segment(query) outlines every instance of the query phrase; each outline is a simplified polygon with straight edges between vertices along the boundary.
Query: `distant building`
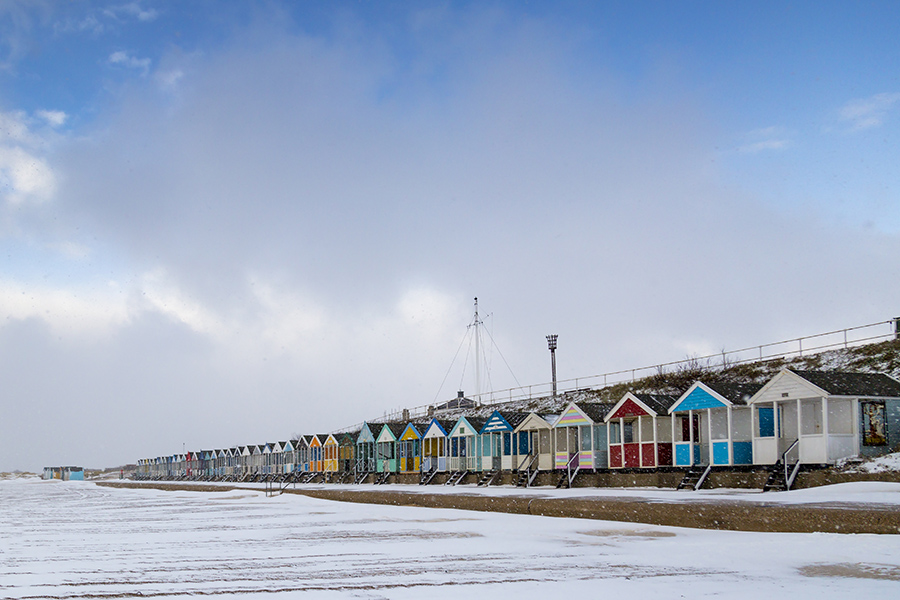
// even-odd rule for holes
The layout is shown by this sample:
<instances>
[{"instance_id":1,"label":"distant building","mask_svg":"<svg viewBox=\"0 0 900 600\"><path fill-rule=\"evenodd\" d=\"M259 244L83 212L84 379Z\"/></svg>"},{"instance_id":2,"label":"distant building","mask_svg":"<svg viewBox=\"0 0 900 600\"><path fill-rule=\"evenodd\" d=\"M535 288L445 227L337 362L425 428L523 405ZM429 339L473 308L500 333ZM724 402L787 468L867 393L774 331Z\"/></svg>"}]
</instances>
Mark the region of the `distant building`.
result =
<instances>
[{"instance_id":1,"label":"distant building","mask_svg":"<svg viewBox=\"0 0 900 600\"><path fill-rule=\"evenodd\" d=\"M84 471L82 467L74 466L64 466L60 467L44 467L42 479L47 480L54 479L63 480L84 480Z\"/></svg>"},{"instance_id":2,"label":"distant building","mask_svg":"<svg viewBox=\"0 0 900 600\"><path fill-rule=\"evenodd\" d=\"M469 409L476 408L478 405L476 401L465 397L463 391L459 391L457 397L445 403L436 406L433 408L437 411L459 409Z\"/></svg>"}]
</instances>

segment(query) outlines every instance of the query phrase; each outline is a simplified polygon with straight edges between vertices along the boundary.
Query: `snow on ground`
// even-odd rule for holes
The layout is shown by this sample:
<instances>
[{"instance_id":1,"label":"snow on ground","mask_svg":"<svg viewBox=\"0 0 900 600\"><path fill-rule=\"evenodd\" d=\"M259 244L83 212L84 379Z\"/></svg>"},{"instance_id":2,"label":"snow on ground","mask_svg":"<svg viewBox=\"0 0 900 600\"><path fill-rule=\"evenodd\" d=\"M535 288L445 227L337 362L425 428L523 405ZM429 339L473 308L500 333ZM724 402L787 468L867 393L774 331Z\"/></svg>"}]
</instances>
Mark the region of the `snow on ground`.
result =
<instances>
[{"instance_id":1,"label":"snow on ground","mask_svg":"<svg viewBox=\"0 0 900 600\"><path fill-rule=\"evenodd\" d=\"M236 490L210 493L97 487L91 483L30 480L0 481L0 598L97 598L145 595L163 598L208 594L218 598L442 598L483 597L519 599L629 593L641 598L703 597L755 598L792 593L823 599L866 595L897 598L900 593L900 535L780 534L696 530L576 519L334 502L293 495L266 498L260 491ZM840 486L830 497L854 495ZM857 494L861 498L882 492L870 490Z\"/></svg>"},{"instance_id":2,"label":"snow on ground","mask_svg":"<svg viewBox=\"0 0 900 600\"><path fill-rule=\"evenodd\" d=\"M495 496L519 496L549 498L571 497L576 498L588 497L626 499L672 503L681 502L749 502L765 504L783 504L900 505L900 482L862 481L781 492L763 492L757 489L732 489L726 488L692 491L642 487L626 488L587 488L557 489L553 487L518 488L513 486L479 487L473 484L455 486L435 485L423 486L417 485L389 484L380 486L343 484L294 484L294 489L323 490L398 492L432 494L471 494ZM247 488L265 490L265 483L244 483L204 482L197 485ZM165 485L170 482L147 482L152 486ZM184 485L186 482L171 482L171 485Z\"/></svg>"},{"instance_id":3,"label":"snow on ground","mask_svg":"<svg viewBox=\"0 0 900 600\"><path fill-rule=\"evenodd\" d=\"M895 472L900 471L900 453L893 453L870 460L860 465L853 470L865 473L872 473Z\"/></svg>"}]
</instances>

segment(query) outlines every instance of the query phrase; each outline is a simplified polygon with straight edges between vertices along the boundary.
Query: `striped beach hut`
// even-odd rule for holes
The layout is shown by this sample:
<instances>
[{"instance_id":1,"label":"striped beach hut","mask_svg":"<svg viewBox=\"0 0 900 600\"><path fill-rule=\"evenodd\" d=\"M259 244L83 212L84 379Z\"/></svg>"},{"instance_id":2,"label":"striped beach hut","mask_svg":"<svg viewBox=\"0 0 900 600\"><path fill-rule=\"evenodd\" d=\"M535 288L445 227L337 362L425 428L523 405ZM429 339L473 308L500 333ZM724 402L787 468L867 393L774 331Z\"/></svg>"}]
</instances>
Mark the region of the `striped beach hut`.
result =
<instances>
[{"instance_id":1,"label":"striped beach hut","mask_svg":"<svg viewBox=\"0 0 900 600\"><path fill-rule=\"evenodd\" d=\"M609 403L599 403L571 402L553 424L555 452L555 468L578 470L585 469L608 468L608 448L605 418L614 404Z\"/></svg>"},{"instance_id":2,"label":"striped beach hut","mask_svg":"<svg viewBox=\"0 0 900 600\"><path fill-rule=\"evenodd\" d=\"M529 455L529 436L526 432L521 435L515 431L517 426L523 422L528 417L528 413L504 412L495 410L486 421L480 432L482 440L482 457L483 469L497 471L501 470L510 471L518 467L519 462L518 457Z\"/></svg>"}]
</instances>

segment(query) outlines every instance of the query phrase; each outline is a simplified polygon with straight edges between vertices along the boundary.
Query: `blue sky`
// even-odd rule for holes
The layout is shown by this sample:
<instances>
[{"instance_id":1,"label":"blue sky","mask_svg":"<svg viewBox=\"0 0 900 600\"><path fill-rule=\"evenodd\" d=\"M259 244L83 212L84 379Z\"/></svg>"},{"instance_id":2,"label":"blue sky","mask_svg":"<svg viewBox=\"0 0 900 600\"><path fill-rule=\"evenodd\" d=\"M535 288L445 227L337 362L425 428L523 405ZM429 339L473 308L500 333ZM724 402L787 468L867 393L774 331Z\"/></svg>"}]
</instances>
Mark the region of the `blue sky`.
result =
<instances>
[{"instance_id":1,"label":"blue sky","mask_svg":"<svg viewBox=\"0 0 900 600\"><path fill-rule=\"evenodd\" d=\"M470 316L472 296L479 295L501 349L522 384L547 381L545 333L560 334L560 377L571 378L648 365L892 318L897 312L896 256L900 250L900 156L900 48L894 32L900 11L896 3L802 3L628 2L582 3L0 2L0 287L0 373L12 395L5 399L0 468L39 468L44 463L115 464L179 449L251 443L341 427L401 406L419 406L456 391L438 388ZM40 431L60 443L34 458L19 451ZM500 369L491 380L495 390L515 385Z\"/></svg>"}]
</instances>

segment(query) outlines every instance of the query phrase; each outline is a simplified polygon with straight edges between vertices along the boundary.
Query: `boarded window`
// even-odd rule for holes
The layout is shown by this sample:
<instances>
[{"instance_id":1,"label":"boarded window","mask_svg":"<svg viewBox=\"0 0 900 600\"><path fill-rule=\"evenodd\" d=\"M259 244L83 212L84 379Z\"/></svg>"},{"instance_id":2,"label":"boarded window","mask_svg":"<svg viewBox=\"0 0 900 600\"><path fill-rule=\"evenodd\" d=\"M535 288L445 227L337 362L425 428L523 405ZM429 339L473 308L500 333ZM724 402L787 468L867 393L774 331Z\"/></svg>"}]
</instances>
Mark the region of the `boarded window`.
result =
<instances>
[{"instance_id":1,"label":"boarded window","mask_svg":"<svg viewBox=\"0 0 900 600\"><path fill-rule=\"evenodd\" d=\"M862 424L863 444L867 446L878 446L887 444L887 435L885 405L884 401L864 401L860 403L862 414Z\"/></svg>"}]
</instances>

